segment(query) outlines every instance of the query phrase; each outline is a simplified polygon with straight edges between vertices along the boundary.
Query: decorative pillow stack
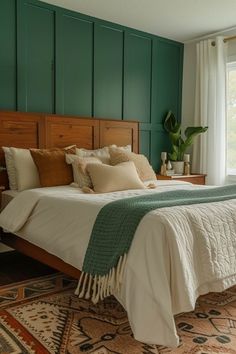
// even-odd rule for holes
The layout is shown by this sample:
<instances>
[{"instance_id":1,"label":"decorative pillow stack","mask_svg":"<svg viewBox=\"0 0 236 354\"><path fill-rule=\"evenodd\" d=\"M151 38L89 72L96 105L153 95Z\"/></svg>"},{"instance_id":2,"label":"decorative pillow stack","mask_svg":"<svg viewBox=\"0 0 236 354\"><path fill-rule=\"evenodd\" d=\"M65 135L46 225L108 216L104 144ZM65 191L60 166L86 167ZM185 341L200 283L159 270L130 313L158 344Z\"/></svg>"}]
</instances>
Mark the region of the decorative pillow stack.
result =
<instances>
[{"instance_id":1,"label":"decorative pillow stack","mask_svg":"<svg viewBox=\"0 0 236 354\"><path fill-rule=\"evenodd\" d=\"M45 149L24 149L8 147L3 147L9 180L10 188L19 191L40 187L47 187L63 185L70 185L73 181L81 188L91 192L91 188L98 193L104 193L123 190L134 189L143 189L145 186L142 181L152 180L156 178L155 174L147 159L144 155L139 155L131 152L131 146L118 147L114 145L95 150L79 149L74 145L63 149L59 148Z\"/></svg>"},{"instance_id":2,"label":"decorative pillow stack","mask_svg":"<svg viewBox=\"0 0 236 354\"><path fill-rule=\"evenodd\" d=\"M137 170L139 176L142 181L154 180L156 179L156 175L153 169L149 163L147 158L143 155L139 154L136 154L132 152L125 151L117 147L110 147L109 150L110 158L110 162L112 166L122 163L122 162L133 161Z\"/></svg>"},{"instance_id":3,"label":"decorative pillow stack","mask_svg":"<svg viewBox=\"0 0 236 354\"><path fill-rule=\"evenodd\" d=\"M146 157L143 155L136 154L131 152L131 146L119 147L112 145L112 146L94 150L76 149L76 154L79 156L67 155L66 160L68 164L72 164L73 169L74 181L80 188L87 192L91 192L92 187L94 192L101 193L132 189L141 189L146 188L142 181L146 181L156 179L156 175Z\"/></svg>"}]
</instances>

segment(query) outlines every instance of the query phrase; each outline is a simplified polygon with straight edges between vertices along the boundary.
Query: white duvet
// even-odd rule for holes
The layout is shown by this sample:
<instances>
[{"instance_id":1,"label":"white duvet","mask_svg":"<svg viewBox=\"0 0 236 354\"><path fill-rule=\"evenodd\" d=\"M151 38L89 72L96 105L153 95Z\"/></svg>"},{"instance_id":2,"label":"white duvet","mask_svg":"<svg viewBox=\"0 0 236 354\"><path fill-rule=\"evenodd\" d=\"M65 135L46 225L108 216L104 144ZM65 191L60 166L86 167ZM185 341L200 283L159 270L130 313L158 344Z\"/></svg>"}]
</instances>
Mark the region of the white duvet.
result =
<instances>
[{"instance_id":1,"label":"white duvet","mask_svg":"<svg viewBox=\"0 0 236 354\"><path fill-rule=\"evenodd\" d=\"M236 283L236 200L222 202L166 208L150 212L141 221L136 231L128 256L121 291L116 296L126 309L133 332L136 339L147 343L171 346L178 346L178 340L173 315L194 309L196 300L199 295L212 291L221 291ZM183 182L176 182L158 181L156 190L141 190L127 191L103 194L83 194L79 189L68 186L64 187L42 188L22 192L10 202L0 215L0 226L57 256L76 268L81 269L94 222L99 211L104 205L114 200L147 193L156 193L174 189L181 189L206 188Z\"/></svg>"}]
</instances>

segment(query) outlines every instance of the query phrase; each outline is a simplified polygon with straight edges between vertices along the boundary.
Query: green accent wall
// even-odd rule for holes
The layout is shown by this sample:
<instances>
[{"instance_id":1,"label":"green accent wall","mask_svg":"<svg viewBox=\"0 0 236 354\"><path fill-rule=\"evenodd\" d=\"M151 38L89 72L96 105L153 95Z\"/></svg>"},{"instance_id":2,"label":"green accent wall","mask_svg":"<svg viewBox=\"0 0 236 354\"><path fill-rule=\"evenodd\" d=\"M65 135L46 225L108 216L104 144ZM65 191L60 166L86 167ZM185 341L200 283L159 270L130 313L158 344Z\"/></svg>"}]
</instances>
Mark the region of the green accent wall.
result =
<instances>
[{"instance_id":1,"label":"green accent wall","mask_svg":"<svg viewBox=\"0 0 236 354\"><path fill-rule=\"evenodd\" d=\"M92 116L93 112L93 41L93 22L79 17L80 14L61 12L57 14L56 31L56 43L55 47L56 53L55 55L56 59L56 105L55 112L60 114Z\"/></svg>"},{"instance_id":2,"label":"green accent wall","mask_svg":"<svg viewBox=\"0 0 236 354\"><path fill-rule=\"evenodd\" d=\"M124 31L100 24L95 24L94 33L94 116L108 118L122 119L123 83L123 41Z\"/></svg>"},{"instance_id":3,"label":"green accent wall","mask_svg":"<svg viewBox=\"0 0 236 354\"><path fill-rule=\"evenodd\" d=\"M0 0L0 109L40 112L130 120L138 120L140 124L140 151L147 156L156 170L158 169L161 151L168 149L168 138L163 130L162 121L167 111L171 109L180 120L181 106L183 52L183 44L88 16L44 3L37 0Z\"/></svg>"},{"instance_id":4,"label":"green accent wall","mask_svg":"<svg viewBox=\"0 0 236 354\"><path fill-rule=\"evenodd\" d=\"M18 2L18 16L17 18L18 30L17 34L18 38L17 52L18 56L18 83L17 87L18 105L18 109L22 111L48 112L52 113L55 111L54 106L54 94L55 90L54 69L54 61L55 57L54 52L55 11L39 6L33 2Z\"/></svg>"},{"instance_id":5,"label":"green accent wall","mask_svg":"<svg viewBox=\"0 0 236 354\"><path fill-rule=\"evenodd\" d=\"M7 0L1 0L0 5L0 109L6 109L16 110L17 106L16 95L16 14L15 1Z\"/></svg>"}]
</instances>

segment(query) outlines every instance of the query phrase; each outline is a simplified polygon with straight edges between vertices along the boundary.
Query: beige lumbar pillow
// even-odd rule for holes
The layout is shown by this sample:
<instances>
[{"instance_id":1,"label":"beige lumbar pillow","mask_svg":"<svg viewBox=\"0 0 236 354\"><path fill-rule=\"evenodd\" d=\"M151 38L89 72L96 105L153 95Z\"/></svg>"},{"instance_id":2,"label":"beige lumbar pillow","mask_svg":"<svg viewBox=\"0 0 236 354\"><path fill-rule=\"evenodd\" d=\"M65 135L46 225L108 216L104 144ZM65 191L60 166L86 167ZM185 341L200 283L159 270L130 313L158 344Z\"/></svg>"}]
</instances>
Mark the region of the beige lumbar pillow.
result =
<instances>
[{"instance_id":1,"label":"beige lumbar pillow","mask_svg":"<svg viewBox=\"0 0 236 354\"><path fill-rule=\"evenodd\" d=\"M101 160L95 157L89 156L91 157L79 157L78 155L68 154L66 156L66 161L68 164L72 164L73 173L74 181L80 188L92 188L92 182L90 177L87 171L86 170L87 164L102 164Z\"/></svg>"},{"instance_id":2,"label":"beige lumbar pillow","mask_svg":"<svg viewBox=\"0 0 236 354\"><path fill-rule=\"evenodd\" d=\"M92 181L94 191L98 193L104 193L124 190L135 189L144 189L145 186L138 176L137 171L133 162L129 161L113 166L102 164L88 164L86 169Z\"/></svg>"},{"instance_id":3,"label":"beige lumbar pillow","mask_svg":"<svg viewBox=\"0 0 236 354\"><path fill-rule=\"evenodd\" d=\"M110 157L110 162L113 166L123 162L129 161L133 161L134 163L140 178L143 181L154 180L156 179L156 175L153 169L149 163L147 158L143 155L139 154L136 154L132 152L125 151L119 148L110 147L109 149Z\"/></svg>"}]
</instances>

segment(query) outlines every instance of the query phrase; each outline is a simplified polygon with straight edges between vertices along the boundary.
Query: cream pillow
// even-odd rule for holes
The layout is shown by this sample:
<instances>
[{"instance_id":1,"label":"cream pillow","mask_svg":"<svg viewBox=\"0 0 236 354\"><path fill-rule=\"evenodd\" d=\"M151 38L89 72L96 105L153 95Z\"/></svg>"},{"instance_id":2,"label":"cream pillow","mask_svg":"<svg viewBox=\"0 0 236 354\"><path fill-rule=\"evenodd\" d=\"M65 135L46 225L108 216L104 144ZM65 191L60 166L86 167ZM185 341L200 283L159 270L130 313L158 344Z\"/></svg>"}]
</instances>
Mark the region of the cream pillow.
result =
<instances>
[{"instance_id":1,"label":"cream pillow","mask_svg":"<svg viewBox=\"0 0 236 354\"><path fill-rule=\"evenodd\" d=\"M106 164L110 164L110 160L109 147L106 146L106 147L101 148L93 150L90 150L82 148L76 148L76 155L80 156L81 157L96 157L102 161L102 163ZM128 152L131 152L131 145L125 145L127 146L122 146L118 148ZM110 147L114 147L117 148L117 145L111 145Z\"/></svg>"},{"instance_id":2,"label":"cream pillow","mask_svg":"<svg viewBox=\"0 0 236 354\"><path fill-rule=\"evenodd\" d=\"M38 171L36 166L31 155L30 150L26 149L16 148L11 148L13 147L9 148L11 149L14 161L14 164L16 172L16 176L17 186L19 191L22 191L26 189L30 189L40 187L40 183Z\"/></svg>"},{"instance_id":3,"label":"cream pillow","mask_svg":"<svg viewBox=\"0 0 236 354\"><path fill-rule=\"evenodd\" d=\"M14 161L13 152L12 152L10 147L2 147L2 148L4 152L6 165L9 182L9 186L11 190L17 190L17 182L15 165Z\"/></svg>"},{"instance_id":4,"label":"cream pillow","mask_svg":"<svg viewBox=\"0 0 236 354\"><path fill-rule=\"evenodd\" d=\"M76 148L76 155L83 158L84 157L95 157L102 161L101 162L105 164L109 164L110 162L109 148L108 147L104 147L102 148L93 150L89 150L81 148Z\"/></svg>"},{"instance_id":5,"label":"cream pillow","mask_svg":"<svg viewBox=\"0 0 236 354\"><path fill-rule=\"evenodd\" d=\"M87 164L86 170L91 178L94 191L100 193L104 193L118 191L122 190L137 189L144 189L145 186L140 179L137 173L134 163L131 161L125 162L115 166L113 166L102 164Z\"/></svg>"},{"instance_id":6,"label":"cream pillow","mask_svg":"<svg viewBox=\"0 0 236 354\"><path fill-rule=\"evenodd\" d=\"M154 171L149 163L147 158L143 155L125 151L119 148L110 147L109 149L110 157L110 162L113 166L123 162L129 161L133 161L138 172L139 176L142 181L154 180L156 179L156 175Z\"/></svg>"},{"instance_id":7,"label":"cream pillow","mask_svg":"<svg viewBox=\"0 0 236 354\"><path fill-rule=\"evenodd\" d=\"M86 170L87 163L88 164L102 164L101 160L95 157L89 156L91 157L85 157L83 158L76 155L71 154L67 154L66 157L66 161L68 164L72 164L74 182L81 188L87 187L91 189L92 185L91 179Z\"/></svg>"},{"instance_id":8,"label":"cream pillow","mask_svg":"<svg viewBox=\"0 0 236 354\"><path fill-rule=\"evenodd\" d=\"M114 144L113 144L109 146L109 148L113 148L112 147L121 149L128 152L132 152L132 148L131 145L122 146L118 146Z\"/></svg>"}]
</instances>

